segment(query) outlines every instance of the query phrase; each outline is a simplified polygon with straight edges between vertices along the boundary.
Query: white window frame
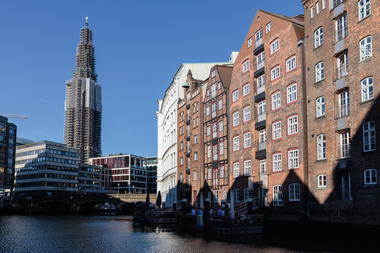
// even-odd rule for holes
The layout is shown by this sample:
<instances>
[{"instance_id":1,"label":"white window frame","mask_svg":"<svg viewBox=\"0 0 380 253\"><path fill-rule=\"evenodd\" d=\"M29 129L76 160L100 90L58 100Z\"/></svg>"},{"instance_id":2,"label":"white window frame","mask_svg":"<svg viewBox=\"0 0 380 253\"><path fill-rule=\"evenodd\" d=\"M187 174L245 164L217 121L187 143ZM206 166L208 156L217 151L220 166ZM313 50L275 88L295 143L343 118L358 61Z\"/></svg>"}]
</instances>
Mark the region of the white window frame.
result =
<instances>
[{"instance_id":1,"label":"white window frame","mask_svg":"<svg viewBox=\"0 0 380 253\"><path fill-rule=\"evenodd\" d=\"M310 8L310 17L313 18L314 16L314 9L312 5Z\"/></svg>"},{"instance_id":2,"label":"white window frame","mask_svg":"<svg viewBox=\"0 0 380 253\"><path fill-rule=\"evenodd\" d=\"M266 33L269 33L271 30L271 22L269 22L266 26Z\"/></svg>"},{"instance_id":3,"label":"white window frame","mask_svg":"<svg viewBox=\"0 0 380 253\"><path fill-rule=\"evenodd\" d=\"M244 148L247 148L251 147L251 132L248 132L244 133Z\"/></svg>"},{"instance_id":4,"label":"white window frame","mask_svg":"<svg viewBox=\"0 0 380 253\"><path fill-rule=\"evenodd\" d=\"M259 132L259 143L266 143L267 139L266 141L266 129L261 129Z\"/></svg>"},{"instance_id":5,"label":"white window frame","mask_svg":"<svg viewBox=\"0 0 380 253\"><path fill-rule=\"evenodd\" d=\"M260 53L259 53L256 58L256 69L258 70L265 66L265 51Z\"/></svg>"},{"instance_id":6,"label":"white window frame","mask_svg":"<svg viewBox=\"0 0 380 253\"><path fill-rule=\"evenodd\" d=\"M251 190L249 188L245 188L244 191L244 200L246 201L250 198L250 194Z\"/></svg>"},{"instance_id":7,"label":"white window frame","mask_svg":"<svg viewBox=\"0 0 380 253\"><path fill-rule=\"evenodd\" d=\"M194 135L194 144L198 143L198 135Z\"/></svg>"},{"instance_id":8,"label":"white window frame","mask_svg":"<svg viewBox=\"0 0 380 253\"><path fill-rule=\"evenodd\" d=\"M234 189L233 192L234 197L234 201L239 202L240 198L240 189Z\"/></svg>"},{"instance_id":9,"label":"white window frame","mask_svg":"<svg viewBox=\"0 0 380 253\"><path fill-rule=\"evenodd\" d=\"M206 131L207 136L210 136L211 132L211 126L207 126Z\"/></svg>"},{"instance_id":10,"label":"white window frame","mask_svg":"<svg viewBox=\"0 0 380 253\"><path fill-rule=\"evenodd\" d=\"M322 2L322 9L325 9L325 0L321 0Z\"/></svg>"},{"instance_id":11,"label":"white window frame","mask_svg":"<svg viewBox=\"0 0 380 253\"><path fill-rule=\"evenodd\" d=\"M316 4L316 14L319 14L320 9L319 8L319 1L317 1Z\"/></svg>"},{"instance_id":12,"label":"white window frame","mask_svg":"<svg viewBox=\"0 0 380 253\"><path fill-rule=\"evenodd\" d=\"M326 138L325 134L321 134L317 136L317 160L325 160L326 158Z\"/></svg>"},{"instance_id":13,"label":"white window frame","mask_svg":"<svg viewBox=\"0 0 380 253\"><path fill-rule=\"evenodd\" d=\"M212 118L215 118L217 113L217 107L216 102L214 102L211 104Z\"/></svg>"},{"instance_id":14,"label":"white window frame","mask_svg":"<svg viewBox=\"0 0 380 253\"><path fill-rule=\"evenodd\" d=\"M238 100L239 98L239 90L235 90L232 94L232 102L234 102Z\"/></svg>"},{"instance_id":15,"label":"white window frame","mask_svg":"<svg viewBox=\"0 0 380 253\"><path fill-rule=\"evenodd\" d=\"M273 172L282 171L282 157L281 153L276 153L272 155L273 165Z\"/></svg>"},{"instance_id":16,"label":"white window frame","mask_svg":"<svg viewBox=\"0 0 380 253\"><path fill-rule=\"evenodd\" d=\"M341 133L340 136L340 158L346 158L350 157L351 149L350 151L351 146L350 133L348 130L347 132Z\"/></svg>"},{"instance_id":17,"label":"white window frame","mask_svg":"<svg viewBox=\"0 0 380 253\"><path fill-rule=\"evenodd\" d=\"M220 121L219 124L219 130L220 132L223 131L224 125L223 121Z\"/></svg>"},{"instance_id":18,"label":"white window frame","mask_svg":"<svg viewBox=\"0 0 380 253\"><path fill-rule=\"evenodd\" d=\"M194 152L194 161L197 161L198 159L198 153L196 152Z\"/></svg>"},{"instance_id":19,"label":"white window frame","mask_svg":"<svg viewBox=\"0 0 380 253\"><path fill-rule=\"evenodd\" d=\"M270 45L270 50L271 54L273 54L277 52L278 50L279 52L279 38L277 38L277 39L273 41Z\"/></svg>"},{"instance_id":20,"label":"white window frame","mask_svg":"<svg viewBox=\"0 0 380 253\"><path fill-rule=\"evenodd\" d=\"M213 140L215 137L216 139L218 135L217 128L217 122L214 122L212 125L212 136Z\"/></svg>"},{"instance_id":21,"label":"white window frame","mask_svg":"<svg viewBox=\"0 0 380 253\"><path fill-rule=\"evenodd\" d=\"M183 157L180 157L180 165L183 165L184 160Z\"/></svg>"},{"instance_id":22,"label":"white window frame","mask_svg":"<svg viewBox=\"0 0 380 253\"><path fill-rule=\"evenodd\" d=\"M323 45L323 27L320 27L316 29L314 33L314 47L316 48L322 45Z\"/></svg>"},{"instance_id":23,"label":"white window frame","mask_svg":"<svg viewBox=\"0 0 380 253\"><path fill-rule=\"evenodd\" d=\"M273 206L283 206L283 189L282 185L274 185L273 188Z\"/></svg>"},{"instance_id":24,"label":"white window frame","mask_svg":"<svg viewBox=\"0 0 380 253\"><path fill-rule=\"evenodd\" d=\"M223 107L223 99L220 99L218 102L218 108L220 111Z\"/></svg>"},{"instance_id":25,"label":"white window frame","mask_svg":"<svg viewBox=\"0 0 380 253\"><path fill-rule=\"evenodd\" d=\"M288 104L296 101L297 99L297 83L293 83L295 84L292 84L288 86L287 87L287 102Z\"/></svg>"},{"instance_id":26,"label":"white window frame","mask_svg":"<svg viewBox=\"0 0 380 253\"><path fill-rule=\"evenodd\" d=\"M208 145L207 148L207 158L211 158L211 145Z\"/></svg>"},{"instance_id":27,"label":"white window frame","mask_svg":"<svg viewBox=\"0 0 380 253\"><path fill-rule=\"evenodd\" d=\"M266 113L266 104L265 100L263 100L259 102L258 105L258 116Z\"/></svg>"},{"instance_id":28,"label":"white window frame","mask_svg":"<svg viewBox=\"0 0 380 253\"><path fill-rule=\"evenodd\" d=\"M207 106L206 109L206 116L209 116L210 114L210 106Z\"/></svg>"},{"instance_id":29,"label":"white window frame","mask_svg":"<svg viewBox=\"0 0 380 253\"><path fill-rule=\"evenodd\" d=\"M246 106L248 107L244 107L243 110L243 122L245 122L250 121L251 117L251 115L250 106Z\"/></svg>"},{"instance_id":30,"label":"white window frame","mask_svg":"<svg viewBox=\"0 0 380 253\"><path fill-rule=\"evenodd\" d=\"M292 135L298 133L298 115L295 115L291 116L287 118L288 128L288 135Z\"/></svg>"},{"instance_id":31,"label":"white window frame","mask_svg":"<svg viewBox=\"0 0 380 253\"><path fill-rule=\"evenodd\" d=\"M212 150L213 148L213 161L217 161L218 159L218 145L213 145Z\"/></svg>"},{"instance_id":32,"label":"white window frame","mask_svg":"<svg viewBox=\"0 0 380 253\"><path fill-rule=\"evenodd\" d=\"M272 110L275 110L281 107L281 95L279 90L278 92L276 92L271 95L272 101Z\"/></svg>"},{"instance_id":33,"label":"white window frame","mask_svg":"<svg viewBox=\"0 0 380 253\"><path fill-rule=\"evenodd\" d=\"M262 75L257 78L257 88L265 87L265 74Z\"/></svg>"},{"instance_id":34,"label":"white window frame","mask_svg":"<svg viewBox=\"0 0 380 253\"><path fill-rule=\"evenodd\" d=\"M225 176L225 171L224 166L221 166L220 169L220 175L219 173L220 178L224 178Z\"/></svg>"},{"instance_id":35,"label":"white window frame","mask_svg":"<svg viewBox=\"0 0 380 253\"><path fill-rule=\"evenodd\" d=\"M286 61L286 72L288 72L296 68L296 57L295 55L293 56L287 60Z\"/></svg>"},{"instance_id":36,"label":"white window frame","mask_svg":"<svg viewBox=\"0 0 380 253\"><path fill-rule=\"evenodd\" d=\"M237 111L233 113L233 127L240 125L239 124L239 111Z\"/></svg>"},{"instance_id":37,"label":"white window frame","mask_svg":"<svg viewBox=\"0 0 380 253\"><path fill-rule=\"evenodd\" d=\"M361 92L362 102L370 100L374 98L374 94L373 87L374 89L373 82L373 77L367 77L361 81Z\"/></svg>"},{"instance_id":38,"label":"white window frame","mask_svg":"<svg viewBox=\"0 0 380 253\"><path fill-rule=\"evenodd\" d=\"M238 151L239 149L239 136L235 136L234 138L233 136L233 151Z\"/></svg>"},{"instance_id":39,"label":"white window frame","mask_svg":"<svg viewBox=\"0 0 380 253\"><path fill-rule=\"evenodd\" d=\"M242 73L246 73L249 69L249 60L246 60L246 61L242 63Z\"/></svg>"},{"instance_id":40,"label":"white window frame","mask_svg":"<svg viewBox=\"0 0 380 253\"><path fill-rule=\"evenodd\" d=\"M224 153L224 143L222 140L219 144L219 151L220 155L223 155Z\"/></svg>"},{"instance_id":41,"label":"white window frame","mask_svg":"<svg viewBox=\"0 0 380 253\"><path fill-rule=\"evenodd\" d=\"M197 172L195 169L193 172L193 181L196 181L197 179Z\"/></svg>"},{"instance_id":42,"label":"white window frame","mask_svg":"<svg viewBox=\"0 0 380 253\"><path fill-rule=\"evenodd\" d=\"M320 117L325 115L325 98L326 97L322 96L316 99L316 117Z\"/></svg>"},{"instance_id":43,"label":"white window frame","mask_svg":"<svg viewBox=\"0 0 380 253\"><path fill-rule=\"evenodd\" d=\"M361 0L359 1L358 2L358 7L359 21L365 18L370 15L371 15L371 5L370 0Z\"/></svg>"},{"instance_id":44,"label":"white window frame","mask_svg":"<svg viewBox=\"0 0 380 253\"><path fill-rule=\"evenodd\" d=\"M244 163L244 176L250 176L251 174L251 160L245 160Z\"/></svg>"},{"instance_id":45,"label":"white window frame","mask_svg":"<svg viewBox=\"0 0 380 253\"><path fill-rule=\"evenodd\" d=\"M376 149L376 140L375 125L375 121L368 121L370 122L365 122L363 125L363 151L366 152L375 151Z\"/></svg>"},{"instance_id":46,"label":"white window frame","mask_svg":"<svg viewBox=\"0 0 380 253\"><path fill-rule=\"evenodd\" d=\"M364 171L364 185L373 185L377 184L377 170L373 169L368 169Z\"/></svg>"},{"instance_id":47,"label":"white window frame","mask_svg":"<svg viewBox=\"0 0 380 253\"><path fill-rule=\"evenodd\" d=\"M272 140L276 140L281 138L281 121L277 121L277 122L272 123Z\"/></svg>"},{"instance_id":48,"label":"white window frame","mask_svg":"<svg viewBox=\"0 0 380 253\"><path fill-rule=\"evenodd\" d=\"M289 184L289 201L300 201L300 184L298 183L291 183L293 184Z\"/></svg>"},{"instance_id":49,"label":"white window frame","mask_svg":"<svg viewBox=\"0 0 380 253\"><path fill-rule=\"evenodd\" d=\"M240 173L239 164L239 162L235 162L234 164L233 162L233 177L235 178L239 177Z\"/></svg>"},{"instance_id":50,"label":"white window frame","mask_svg":"<svg viewBox=\"0 0 380 253\"><path fill-rule=\"evenodd\" d=\"M250 47L252 46L252 37L250 37L247 42L249 48Z\"/></svg>"},{"instance_id":51,"label":"white window frame","mask_svg":"<svg viewBox=\"0 0 380 253\"><path fill-rule=\"evenodd\" d=\"M346 14L341 16L335 21L335 28L336 36L335 38L336 42L337 42L347 37L348 33L347 19L347 15Z\"/></svg>"},{"instance_id":52,"label":"white window frame","mask_svg":"<svg viewBox=\"0 0 380 253\"><path fill-rule=\"evenodd\" d=\"M216 95L216 83L215 83L211 85L211 98L214 98Z\"/></svg>"},{"instance_id":53,"label":"white window frame","mask_svg":"<svg viewBox=\"0 0 380 253\"><path fill-rule=\"evenodd\" d=\"M249 94L250 92L250 83L247 83L247 84L243 86L243 96L245 96Z\"/></svg>"},{"instance_id":54,"label":"white window frame","mask_svg":"<svg viewBox=\"0 0 380 253\"><path fill-rule=\"evenodd\" d=\"M208 171L207 176L208 176L207 179L210 180L212 179L212 169L210 168L208 168L207 173ZM211 200L211 198L208 199ZM209 194L210 196L210 191Z\"/></svg>"},{"instance_id":55,"label":"white window frame","mask_svg":"<svg viewBox=\"0 0 380 253\"><path fill-rule=\"evenodd\" d=\"M299 167L299 150L297 149L293 149L288 151L288 168L289 170L294 169L298 169Z\"/></svg>"},{"instance_id":56,"label":"white window frame","mask_svg":"<svg viewBox=\"0 0 380 253\"><path fill-rule=\"evenodd\" d=\"M360 41L359 46L360 44L360 61L364 60L370 57L372 57L372 38L371 36L367 36L361 40Z\"/></svg>"},{"instance_id":57,"label":"white window frame","mask_svg":"<svg viewBox=\"0 0 380 253\"><path fill-rule=\"evenodd\" d=\"M318 63L315 66L315 82L318 82L324 80L324 62L322 61Z\"/></svg>"},{"instance_id":58,"label":"white window frame","mask_svg":"<svg viewBox=\"0 0 380 253\"><path fill-rule=\"evenodd\" d=\"M271 70L271 81L272 81L280 77L280 67L279 65L277 66L272 69Z\"/></svg>"},{"instance_id":59,"label":"white window frame","mask_svg":"<svg viewBox=\"0 0 380 253\"><path fill-rule=\"evenodd\" d=\"M318 188L326 188L327 186L326 181L327 183L327 178L325 174L321 174L320 176L319 174L317 178L318 182Z\"/></svg>"}]
</instances>

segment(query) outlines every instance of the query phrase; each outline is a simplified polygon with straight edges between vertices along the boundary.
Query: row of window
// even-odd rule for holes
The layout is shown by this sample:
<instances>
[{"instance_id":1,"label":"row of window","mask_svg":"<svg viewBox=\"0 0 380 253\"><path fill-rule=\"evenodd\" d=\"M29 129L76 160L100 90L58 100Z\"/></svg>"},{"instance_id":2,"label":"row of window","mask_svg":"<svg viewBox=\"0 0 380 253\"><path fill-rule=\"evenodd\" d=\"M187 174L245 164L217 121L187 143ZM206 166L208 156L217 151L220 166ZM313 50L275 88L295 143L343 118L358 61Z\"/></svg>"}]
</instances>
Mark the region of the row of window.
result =
<instances>
[{"instance_id":1,"label":"row of window","mask_svg":"<svg viewBox=\"0 0 380 253\"><path fill-rule=\"evenodd\" d=\"M287 118L287 132L288 136L292 135L297 134L299 129L298 126L298 115L292 115ZM281 121L277 121L272 123L272 140L276 140L281 139L282 135L281 130Z\"/></svg>"},{"instance_id":2,"label":"row of window","mask_svg":"<svg viewBox=\"0 0 380 253\"><path fill-rule=\"evenodd\" d=\"M243 122L247 122L250 121L251 117L251 113L250 106L247 106L243 108ZM233 127L238 126L239 124L239 111L235 111L237 112L234 112L232 116L233 116Z\"/></svg>"},{"instance_id":3,"label":"row of window","mask_svg":"<svg viewBox=\"0 0 380 253\"><path fill-rule=\"evenodd\" d=\"M262 44L262 40L263 34L262 28L260 28L255 34L255 42L256 42L255 44L256 48L260 45ZM267 25L266 23L266 33L269 33L271 30L271 23L270 21ZM248 47L252 46L252 37L250 37L247 41Z\"/></svg>"},{"instance_id":4,"label":"row of window","mask_svg":"<svg viewBox=\"0 0 380 253\"><path fill-rule=\"evenodd\" d=\"M274 185L273 188L273 206L282 206L283 204L283 186L281 185ZM293 184L289 184L289 201L300 201L300 184L298 183L291 183Z\"/></svg>"},{"instance_id":5,"label":"row of window","mask_svg":"<svg viewBox=\"0 0 380 253\"><path fill-rule=\"evenodd\" d=\"M358 11L359 21L365 18L371 14L371 7L370 0L359 0L358 3ZM319 1L317 1L315 5L315 13L317 16L320 12L320 1L321 1L321 5L322 9L325 9L325 0L321 0ZM332 4L334 5L332 7L334 8L343 2L343 0L333 0ZM310 9L310 17L313 18L314 16L314 6L311 6Z\"/></svg>"},{"instance_id":6,"label":"row of window","mask_svg":"<svg viewBox=\"0 0 380 253\"><path fill-rule=\"evenodd\" d=\"M218 145L219 147L219 155L224 155L224 143L223 141L218 144L211 146L212 145L207 146L207 158L211 158L212 155L213 161L217 161L218 159Z\"/></svg>"},{"instance_id":7,"label":"row of window","mask_svg":"<svg viewBox=\"0 0 380 253\"><path fill-rule=\"evenodd\" d=\"M213 102L211 105L211 110L212 118L215 118L217 115L217 102ZM218 110L222 110L223 108L223 99L221 99L223 98L219 99L218 104ZM206 116L209 116L210 114L210 106L206 106L205 111Z\"/></svg>"},{"instance_id":8,"label":"row of window","mask_svg":"<svg viewBox=\"0 0 380 253\"><path fill-rule=\"evenodd\" d=\"M287 95L286 93L287 99L287 104L293 103L293 102L297 101L297 85L298 84L294 83L287 86L286 89ZM272 110L275 110L280 108L281 106L281 95L280 91L276 91L271 95L272 105Z\"/></svg>"}]
</instances>

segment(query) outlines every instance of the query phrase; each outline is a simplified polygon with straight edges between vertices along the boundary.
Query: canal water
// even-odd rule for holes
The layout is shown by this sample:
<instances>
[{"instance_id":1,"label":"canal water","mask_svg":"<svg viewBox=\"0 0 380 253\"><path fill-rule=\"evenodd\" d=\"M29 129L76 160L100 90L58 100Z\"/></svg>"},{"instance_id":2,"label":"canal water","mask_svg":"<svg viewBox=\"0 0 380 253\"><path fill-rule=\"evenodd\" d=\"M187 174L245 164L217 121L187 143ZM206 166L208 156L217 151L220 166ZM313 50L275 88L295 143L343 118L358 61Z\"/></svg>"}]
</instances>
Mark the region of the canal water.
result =
<instances>
[{"instance_id":1,"label":"canal water","mask_svg":"<svg viewBox=\"0 0 380 253\"><path fill-rule=\"evenodd\" d=\"M219 253L224 252L271 252L368 252L365 246L351 247L344 243L326 245L320 241L315 242L284 239L279 238L275 239L262 236L247 236L239 238L225 238L211 237L206 239L204 236L183 234L173 229L165 229L156 227L142 228L138 226L133 226L131 216L42 216L20 216L0 216L0 252L102 252L215 252Z\"/></svg>"}]
</instances>

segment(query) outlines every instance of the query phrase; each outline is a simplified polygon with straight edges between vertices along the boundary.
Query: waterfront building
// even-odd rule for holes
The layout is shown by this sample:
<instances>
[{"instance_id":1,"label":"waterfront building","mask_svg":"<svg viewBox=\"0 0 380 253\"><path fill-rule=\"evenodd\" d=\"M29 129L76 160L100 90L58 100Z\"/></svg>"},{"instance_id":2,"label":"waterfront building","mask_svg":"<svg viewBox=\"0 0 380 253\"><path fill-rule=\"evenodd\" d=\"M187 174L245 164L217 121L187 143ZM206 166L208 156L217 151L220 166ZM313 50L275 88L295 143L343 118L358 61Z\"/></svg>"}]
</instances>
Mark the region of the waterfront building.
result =
<instances>
[{"instance_id":1,"label":"waterfront building","mask_svg":"<svg viewBox=\"0 0 380 253\"><path fill-rule=\"evenodd\" d=\"M157 172L157 191L161 193L163 204L167 207L171 207L177 200L177 185L178 181L177 174L177 136L178 132L177 115L178 100L184 98L184 92L181 86L186 80L188 71L191 70L195 79L200 80L205 80L209 74L210 69L216 64L229 64L229 62L224 62L220 63L185 63L181 65L175 74L170 85L165 92L164 98L158 100L159 110L156 112L158 120L158 153L157 157L158 161ZM233 62L236 57L237 53L233 52L229 60Z\"/></svg>"},{"instance_id":2,"label":"waterfront building","mask_svg":"<svg viewBox=\"0 0 380 253\"><path fill-rule=\"evenodd\" d=\"M227 201L229 186L229 182L230 166L228 156L228 152L230 145L228 138L229 105L228 97L228 93L230 86L233 67L233 62L229 65L215 65L210 71L208 79L203 88L203 103L201 112L202 118L202 140L201 144L204 151L202 153L202 168L200 179L203 179L203 193L205 197L209 198L210 202L210 206L220 206L222 200Z\"/></svg>"},{"instance_id":3,"label":"waterfront building","mask_svg":"<svg viewBox=\"0 0 380 253\"><path fill-rule=\"evenodd\" d=\"M177 174L179 175L178 186L178 193L179 199L186 199L191 203L199 208L198 195L200 193L203 186L202 179L202 158L203 150L201 142L202 138L202 89L204 81L194 79L190 69L187 74L187 79L182 85L185 95L183 99L179 99L177 112L178 122L178 134L176 137L178 140L177 150L178 158Z\"/></svg>"},{"instance_id":4,"label":"waterfront building","mask_svg":"<svg viewBox=\"0 0 380 253\"><path fill-rule=\"evenodd\" d=\"M128 154L116 153L118 154L111 154L106 156L90 158L88 162L92 165L102 166L103 170L108 171L104 176L110 180L110 191L125 194L131 193L132 194L143 194L147 193L147 158Z\"/></svg>"},{"instance_id":5,"label":"waterfront building","mask_svg":"<svg viewBox=\"0 0 380 253\"><path fill-rule=\"evenodd\" d=\"M94 46L92 40L92 31L88 29L88 23L86 19L86 27L81 29L80 38L80 42L77 48L76 57L76 67L74 72L73 79L66 82L65 118L64 131L64 141L68 148L78 148L79 156L79 163L86 163L90 157L96 157L101 155L101 120L102 114L101 91L101 87L97 82L97 76L95 69Z\"/></svg>"},{"instance_id":6,"label":"waterfront building","mask_svg":"<svg viewBox=\"0 0 380 253\"><path fill-rule=\"evenodd\" d=\"M231 147L229 151L230 179L230 188L236 201L248 200L253 197L258 198L262 204L270 206L270 212L277 214L300 214L304 207L303 195L304 189L304 165L307 160L306 146L304 142L306 113L304 109L305 94L304 83L302 76L303 46L302 41L304 34L303 14L293 17L280 15L258 10L241 48L233 69L229 95L229 110L230 118L228 123L229 135L228 139Z\"/></svg>"},{"instance_id":7,"label":"waterfront building","mask_svg":"<svg viewBox=\"0 0 380 253\"><path fill-rule=\"evenodd\" d=\"M8 119L0 115L0 198L7 198L11 196L13 191L14 183L15 165L16 143L17 127L15 124L8 122Z\"/></svg>"},{"instance_id":8,"label":"waterfront building","mask_svg":"<svg viewBox=\"0 0 380 253\"><path fill-rule=\"evenodd\" d=\"M305 12L306 77L307 89L308 132L305 141L309 145L308 182L306 186L311 193L307 195L310 206L310 218L315 220L350 223L380 224L380 196L378 178L378 172L380 160L379 150L377 146L380 121L378 113L380 108L379 101L380 88L375 81L380 79L380 74L377 70L380 57L377 53L380 45L379 36L379 12L380 2L371 0L302 0Z\"/></svg>"},{"instance_id":9,"label":"waterfront building","mask_svg":"<svg viewBox=\"0 0 380 253\"><path fill-rule=\"evenodd\" d=\"M149 156L151 157L147 157L147 177L148 193L152 194L156 194L157 192L157 157L155 156Z\"/></svg>"}]
</instances>

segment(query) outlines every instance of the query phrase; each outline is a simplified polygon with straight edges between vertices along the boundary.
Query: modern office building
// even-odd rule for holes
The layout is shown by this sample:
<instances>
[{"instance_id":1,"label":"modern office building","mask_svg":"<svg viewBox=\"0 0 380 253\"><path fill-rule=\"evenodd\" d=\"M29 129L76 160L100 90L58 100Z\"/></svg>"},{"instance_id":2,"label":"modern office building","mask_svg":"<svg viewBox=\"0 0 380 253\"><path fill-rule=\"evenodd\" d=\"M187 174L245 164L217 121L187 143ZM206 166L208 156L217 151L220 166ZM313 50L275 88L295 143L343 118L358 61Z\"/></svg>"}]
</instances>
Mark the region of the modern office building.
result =
<instances>
[{"instance_id":1,"label":"modern office building","mask_svg":"<svg viewBox=\"0 0 380 253\"><path fill-rule=\"evenodd\" d=\"M11 197L13 191L14 183L15 165L16 143L17 126L9 122L7 118L0 116L0 198L7 198Z\"/></svg>"},{"instance_id":2,"label":"modern office building","mask_svg":"<svg viewBox=\"0 0 380 253\"><path fill-rule=\"evenodd\" d=\"M105 172L108 170L108 174L104 175L110 180L110 191L119 193L128 194L145 194L147 191L147 159L144 157L136 156L128 154L123 154L119 153L117 154L111 154L107 156L97 157L89 159L89 164L94 165L101 166Z\"/></svg>"},{"instance_id":3,"label":"modern office building","mask_svg":"<svg viewBox=\"0 0 380 253\"><path fill-rule=\"evenodd\" d=\"M308 129L307 138L309 159L308 166L309 174L308 181L310 209L310 218L316 220L350 223L380 224L380 196L378 174L380 159L379 150L375 143L379 143L377 135L380 131L379 102L380 87L376 81L380 79L378 68L380 57L377 53L380 47L379 32L380 22L379 18L380 2L367 0L303 0L305 15L306 74L307 92Z\"/></svg>"},{"instance_id":4,"label":"modern office building","mask_svg":"<svg viewBox=\"0 0 380 253\"><path fill-rule=\"evenodd\" d=\"M88 23L86 19L86 27L82 29L80 35L80 43L77 48L76 57L76 67L74 72L73 79L66 82L65 118L64 133L64 141L68 148L77 148L79 152L79 162L83 163L87 162L90 157L96 157L101 155L101 122L102 114L101 87L97 82L97 76L95 69L94 46L92 40L92 31L88 29Z\"/></svg>"},{"instance_id":5,"label":"modern office building","mask_svg":"<svg viewBox=\"0 0 380 253\"><path fill-rule=\"evenodd\" d=\"M151 194L156 194L157 192L157 156L153 157L149 156L151 157L147 157L147 180L148 192Z\"/></svg>"}]
</instances>

